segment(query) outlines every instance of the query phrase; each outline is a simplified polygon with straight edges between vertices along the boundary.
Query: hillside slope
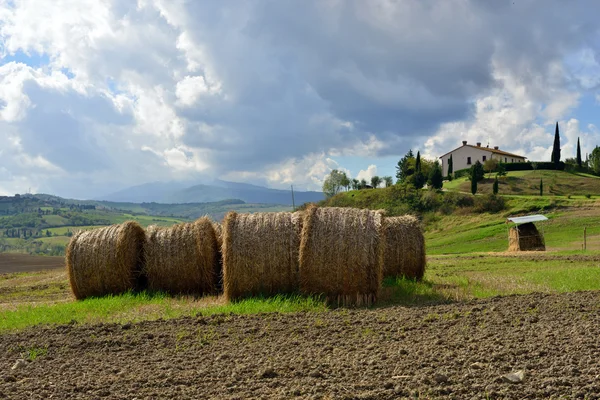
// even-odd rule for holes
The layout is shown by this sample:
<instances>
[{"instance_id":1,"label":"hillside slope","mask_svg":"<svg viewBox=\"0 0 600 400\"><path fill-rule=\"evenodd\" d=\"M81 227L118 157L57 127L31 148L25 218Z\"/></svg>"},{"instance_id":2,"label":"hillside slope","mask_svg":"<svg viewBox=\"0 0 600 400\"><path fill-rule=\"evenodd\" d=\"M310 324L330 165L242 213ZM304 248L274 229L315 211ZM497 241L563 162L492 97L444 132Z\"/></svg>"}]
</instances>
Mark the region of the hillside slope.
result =
<instances>
[{"instance_id":1,"label":"hillside slope","mask_svg":"<svg viewBox=\"0 0 600 400\"><path fill-rule=\"evenodd\" d=\"M388 216L407 214L417 215L422 220L425 232L427 255L499 251L506 251L508 247L508 232L507 217L541 213L549 218L549 221L537 225L545 233L547 250L566 250L581 251L583 242L583 228L587 229L587 249L600 250L600 199L596 197L587 198L583 196L569 198L557 196L499 196L500 201L493 200L492 196L482 195L475 196L451 191L438 193L425 190L418 192L395 186L388 188L343 192L321 203L322 206L334 206L376 209L385 209ZM495 206L502 205L494 213L490 205Z\"/></svg>"},{"instance_id":2,"label":"hillside slope","mask_svg":"<svg viewBox=\"0 0 600 400\"><path fill-rule=\"evenodd\" d=\"M217 180L210 184L187 185L156 182L141 185L125 189L118 192L106 195L96 199L106 201L135 203L148 202L171 204L216 202L228 199L239 199L247 203L293 205L291 190L270 189L265 187L242 183L229 182ZM322 192L306 191L295 191L294 200L296 205L323 200L324 196Z\"/></svg>"},{"instance_id":3,"label":"hillside slope","mask_svg":"<svg viewBox=\"0 0 600 400\"><path fill-rule=\"evenodd\" d=\"M536 171L517 171L507 173L507 176L499 178L499 194L510 195L539 195L540 184L540 180L543 180L544 191L544 195L566 196L571 195L600 195L600 178L592 175L566 172L562 171L540 170ZM450 182L444 182L444 188L448 190L455 190L469 193L471 189L469 178L463 177L454 180ZM486 174L486 179L478 183L478 193L491 193L494 180L493 174Z\"/></svg>"}]
</instances>

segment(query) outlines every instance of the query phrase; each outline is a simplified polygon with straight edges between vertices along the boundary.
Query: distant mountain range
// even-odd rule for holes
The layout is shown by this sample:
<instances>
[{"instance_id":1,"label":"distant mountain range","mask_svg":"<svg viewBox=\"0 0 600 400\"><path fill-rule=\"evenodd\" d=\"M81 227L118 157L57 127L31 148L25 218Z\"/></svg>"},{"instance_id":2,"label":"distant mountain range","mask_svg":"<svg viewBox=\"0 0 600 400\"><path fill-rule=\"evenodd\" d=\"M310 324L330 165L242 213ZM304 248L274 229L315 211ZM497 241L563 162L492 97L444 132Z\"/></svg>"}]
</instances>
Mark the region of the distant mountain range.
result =
<instances>
[{"instance_id":1,"label":"distant mountain range","mask_svg":"<svg viewBox=\"0 0 600 400\"><path fill-rule=\"evenodd\" d=\"M292 195L291 190L280 190L242 183L237 183L217 180L210 184L201 184L190 186L180 183L168 183L160 182L148 183L124 189L114 193L99 197L95 200L119 202L147 203L152 202L170 204L215 202L230 199L238 199L248 203L292 205ZM294 198L296 206L309 202L317 202L325 198L323 193L314 191L302 192L294 191Z\"/></svg>"}]
</instances>

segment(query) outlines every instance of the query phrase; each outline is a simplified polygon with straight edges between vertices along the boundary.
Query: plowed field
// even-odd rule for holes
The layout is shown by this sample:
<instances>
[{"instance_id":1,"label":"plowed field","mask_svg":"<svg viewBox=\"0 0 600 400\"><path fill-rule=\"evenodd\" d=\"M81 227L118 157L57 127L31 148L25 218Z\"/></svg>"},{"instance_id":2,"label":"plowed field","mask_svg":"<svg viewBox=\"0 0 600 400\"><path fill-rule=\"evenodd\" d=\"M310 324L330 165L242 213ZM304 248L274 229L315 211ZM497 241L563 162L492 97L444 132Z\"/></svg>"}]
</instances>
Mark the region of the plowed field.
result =
<instances>
[{"instance_id":1,"label":"plowed field","mask_svg":"<svg viewBox=\"0 0 600 400\"><path fill-rule=\"evenodd\" d=\"M230 399L262 398L353 399L440 398L472 399L575 398L598 399L600 394L600 292L581 292L565 294L535 294L425 307L393 307L370 310L336 310L324 313L198 316L166 321L143 322L138 324L67 325L55 327L38 327L0 336L0 398L115 399L147 399L166 398L189 399L217 398ZM511 383L505 374L524 370L523 382ZM10 369L18 359L28 359L15 369Z\"/></svg>"}]
</instances>

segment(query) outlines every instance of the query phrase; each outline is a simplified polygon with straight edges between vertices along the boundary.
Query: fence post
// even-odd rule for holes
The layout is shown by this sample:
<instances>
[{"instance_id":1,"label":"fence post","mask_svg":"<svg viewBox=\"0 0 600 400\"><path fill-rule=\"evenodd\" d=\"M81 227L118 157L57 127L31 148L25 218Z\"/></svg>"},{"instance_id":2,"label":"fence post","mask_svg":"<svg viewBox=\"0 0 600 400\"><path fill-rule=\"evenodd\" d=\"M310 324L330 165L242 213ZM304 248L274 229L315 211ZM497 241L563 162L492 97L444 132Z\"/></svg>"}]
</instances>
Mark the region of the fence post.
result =
<instances>
[{"instance_id":1,"label":"fence post","mask_svg":"<svg viewBox=\"0 0 600 400\"><path fill-rule=\"evenodd\" d=\"M584 227L584 250L587 250L587 227Z\"/></svg>"}]
</instances>

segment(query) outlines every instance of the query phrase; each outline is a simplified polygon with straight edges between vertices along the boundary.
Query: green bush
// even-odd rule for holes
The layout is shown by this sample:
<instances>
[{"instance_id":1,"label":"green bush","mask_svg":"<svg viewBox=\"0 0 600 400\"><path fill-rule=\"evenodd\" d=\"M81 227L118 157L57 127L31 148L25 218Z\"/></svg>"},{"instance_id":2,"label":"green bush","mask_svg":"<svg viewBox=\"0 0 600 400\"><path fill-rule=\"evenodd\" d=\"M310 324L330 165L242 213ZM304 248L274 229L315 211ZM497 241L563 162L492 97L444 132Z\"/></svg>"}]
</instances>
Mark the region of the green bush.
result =
<instances>
[{"instance_id":1,"label":"green bush","mask_svg":"<svg viewBox=\"0 0 600 400\"><path fill-rule=\"evenodd\" d=\"M463 207L471 207L474 205L474 201L473 197L461 193L453 192L444 192L443 199L443 203L448 206L465 208Z\"/></svg>"},{"instance_id":2,"label":"green bush","mask_svg":"<svg viewBox=\"0 0 600 400\"><path fill-rule=\"evenodd\" d=\"M498 196L491 194L475 197L474 211L479 212L486 212L495 213L503 210L506 208L506 204L505 200L502 196Z\"/></svg>"}]
</instances>

